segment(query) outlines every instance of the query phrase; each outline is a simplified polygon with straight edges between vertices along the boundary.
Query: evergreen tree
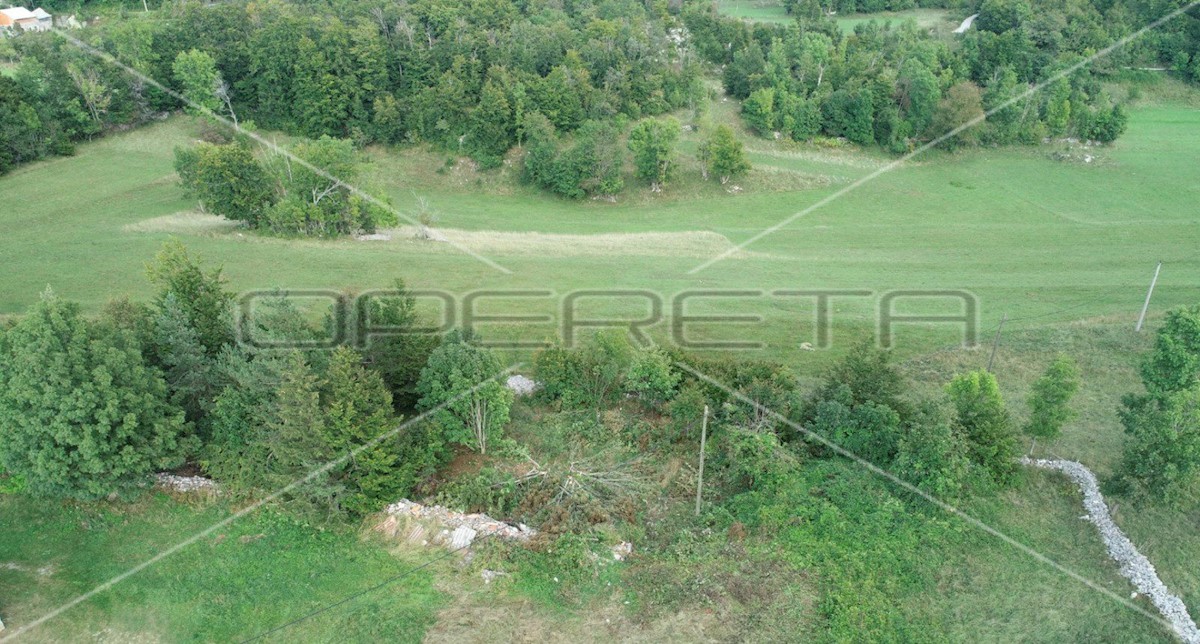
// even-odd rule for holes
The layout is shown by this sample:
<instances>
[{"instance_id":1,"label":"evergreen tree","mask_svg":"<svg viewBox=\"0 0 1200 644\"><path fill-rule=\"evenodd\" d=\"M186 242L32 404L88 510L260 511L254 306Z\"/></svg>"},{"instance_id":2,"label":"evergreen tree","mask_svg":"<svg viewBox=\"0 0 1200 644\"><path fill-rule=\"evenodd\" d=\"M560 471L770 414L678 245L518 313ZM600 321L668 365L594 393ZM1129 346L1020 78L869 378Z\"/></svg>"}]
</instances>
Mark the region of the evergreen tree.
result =
<instances>
[{"instance_id":1,"label":"evergreen tree","mask_svg":"<svg viewBox=\"0 0 1200 644\"><path fill-rule=\"evenodd\" d=\"M415 308L416 302L400 279L394 282L391 292L380 296L359 299L352 326L355 334L354 343L362 347L365 363L379 373L390 392L397 411L414 410L418 399L417 384L421 371L438 342L438 336L420 331Z\"/></svg>"},{"instance_id":2,"label":"evergreen tree","mask_svg":"<svg viewBox=\"0 0 1200 644\"><path fill-rule=\"evenodd\" d=\"M344 507L352 513L362 515L377 511L390 502L409 492L415 482L411 477L403 478L395 475L401 464L400 442L397 435L388 436L400 422L392 416L391 395L379 374L361 366L362 357L354 350L343 347L333 353L326 376L325 389L325 437L333 453L339 457L354 450L359 450L346 464L333 473L334 478L346 491Z\"/></svg>"},{"instance_id":3,"label":"evergreen tree","mask_svg":"<svg viewBox=\"0 0 1200 644\"><path fill-rule=\"evenodd\" d=\"M164 374L170 393L170 399L173 404L184 411L188 420L201 430L200 435L205 436L205 419L216 393L212 360L185 310L173 292L168 292L159 305L159 309L153 320L152 339L153 353Z\"/></svg>"},{"instance_id":4,"label":"evergreen tree","mask_svg":"<svg viewBox=\"0 0 1200 644\"><path fill-rule=\"evenodd\" d=\"M168 297L173 296L176 303L182 310L194 332L199 343L211 358L233 342L232 309L233 294L224 289L225 282L219 267L206 273L197 259L192 257L182 243L177 240L171 240L165 243L152 262L147 265L147 273L151 282L160 288L155 300L160 309Z\"/></svg>"},{"instance_id":5,"label":"evergreen tree","mask_svg":"<svg viewBox=\"0 0 1200 644\"><path fill-rule=\"evenodd\" d=\"M192 445L183 413L167 403L167 387L160 373L146 364L136 337L123 328L86 322L76 305L61 301L48 289L26 315L0 338L0 463L8 472L24 478L32 494L93 500L113 494L126 495L146 485L152 473L179 465Z\"/></svg>"},{"instance_id":6,"label":"evergreen tree","mask_svg":"<svg viewBox=\"0 0 1200 644\"><path fill-rule=\"evenodd\" d=\"M274 492L299 481L303 481L287 493L285 500L292 501L303 508L319 508L330 514L341 508L343 487L327 472L312 476L317 470L336 457L327 435L327 420L320 404L319 392L322 384L300 352L292 352L286 357L262 433L265 460L262 464L262 492Z\"/></svg>"}]
</instances>

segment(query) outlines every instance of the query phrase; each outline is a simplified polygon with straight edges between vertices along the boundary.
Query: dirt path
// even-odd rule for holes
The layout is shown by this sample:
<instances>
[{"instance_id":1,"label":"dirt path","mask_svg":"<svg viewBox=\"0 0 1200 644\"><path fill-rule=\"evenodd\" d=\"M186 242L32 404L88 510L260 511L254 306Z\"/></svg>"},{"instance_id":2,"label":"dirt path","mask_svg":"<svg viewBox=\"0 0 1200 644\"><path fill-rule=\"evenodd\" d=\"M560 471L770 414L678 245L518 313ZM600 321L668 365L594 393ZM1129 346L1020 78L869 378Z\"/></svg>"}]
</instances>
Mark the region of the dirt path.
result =
<instances>
[{"instance_id":1,"label":"dirt path","mask_svg":"<svg viewBox=\"0 0 1200 644\"><path fill-rule=\"evenodd\" d=\"M1149 560L1139 552L1112 519L1094 474L1086 467L1076 461L1032 459L1025 457L1019 461L1024 465L1061 472L1077 484L1083 494L1083 500L1088 520L1094 524L1099 532L1111 558L1118 563L1121 574L1129 579L1139 593L1148 596L1158 610L1172 626L1180 639L1189 644L1200 644L1200 631L1191 617L1185 604L1180 598L1172 594L1158 576L1156 570Z\"/></svg>"}]
</instances>

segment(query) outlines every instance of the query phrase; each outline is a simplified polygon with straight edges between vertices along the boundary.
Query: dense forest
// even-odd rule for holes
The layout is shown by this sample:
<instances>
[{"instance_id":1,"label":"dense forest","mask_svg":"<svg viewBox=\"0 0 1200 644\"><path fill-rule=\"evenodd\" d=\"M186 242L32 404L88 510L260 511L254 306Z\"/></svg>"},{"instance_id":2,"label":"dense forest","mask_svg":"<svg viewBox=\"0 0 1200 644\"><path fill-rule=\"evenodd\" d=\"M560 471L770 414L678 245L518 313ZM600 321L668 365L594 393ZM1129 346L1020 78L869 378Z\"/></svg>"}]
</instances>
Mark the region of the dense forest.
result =
<instances>
[{"instance_id":1,"label":"dense forest","mask_svg":"<svg viewBox=\"0 0 1200 644\"><path fill-rule=\"evenodd\" d=\"M493 0L418 1L409 3L308 5L281 3L170 4L152 12L110 13L75 35L138 72L185 94L197 55L210 58L215 73L199 102L244 125L314 138L326 136L363 143L429 143L495 166L510 149L532 137L553 143L565 155L576 131L603 142L639 119L695 106L706 97L702 78L719 73L728 94L744 101L744 120L755 131L805 140L822 134L902 152L1002 105L983 128L973 128L947 144L1035 142L1066 135L1111 142L1124 130L1125 112L1103 90L1104 75L1126 65L1166 65L1191 81L1200 76L1200 19L1185 14L1029 97L1010 102L1030 88L1180 6L1179 2L1120 0L1112 2L983 0L975 28L962 37L939 37L908 23L892 28L870 23L843 35L826 12L878 8L872 3L827 6L815 0L800 0L789 5L795 22L785 25L754 24L719 16L710 3L556 2ZM0 170L49 155L69 153L76 142L141 123L181 107L178 100L57 35L28 33L0 41L0 56L20 61L11 76L0 76ZM589 193L578 179L557 193ZM608 185L602 169L588 177L588 185Z\"/></svg>"}]
</instances>

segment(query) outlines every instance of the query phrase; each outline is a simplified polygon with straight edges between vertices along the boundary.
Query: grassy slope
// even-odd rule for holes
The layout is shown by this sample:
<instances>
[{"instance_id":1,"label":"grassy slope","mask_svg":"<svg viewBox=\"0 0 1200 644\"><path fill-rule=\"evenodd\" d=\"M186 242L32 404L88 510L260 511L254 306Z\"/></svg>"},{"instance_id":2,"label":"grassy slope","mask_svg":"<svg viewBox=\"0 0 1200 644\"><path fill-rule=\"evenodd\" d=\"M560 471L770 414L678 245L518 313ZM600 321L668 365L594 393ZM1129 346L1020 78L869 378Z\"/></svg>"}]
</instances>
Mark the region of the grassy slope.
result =
<instances>
[{"instance_id":1,"label":"grassy slope","mask_svg":"<svg viewBox=\"0 0 1200 644\"><path fill-rule=\"evenodd\" d=\"M1156 311L1200 298L1200 227L1190 208L1200 189L1190 151L1200 144L1200 110L1158 105L1135 111L1129 132L1115 147L1097 150L1092 164L1054 161L1045 148L993 150L934 156L884 175L750 246L749 251L692 276L686 273L713 253L636 243L610 254L578 254L566 243L559 254L481 239L478 249L514 272L507 276L445 245L398 238L390 242L279 240L244 234L166 227L209 260L223 263L233 288L381 287L400 275L416 286L463 292L476 288L550 288L560 294L583 288L647 288L668 296L688 288L786 289L790 288L969 289L981 298L983 328L994 326L1002 314L1048 323L1104 315L1135 316L1156 259L1168 261L1154 301ZM0 241L0 262L10 268L0 286L0 313L19 313L47 285L93 309L115 294L147 295L143 264L172 232L132 232L124 227L189 209L173 180L170 150L189 138L184 121L174 120L82 146L80 156L30 165L0 180L0 217L7 231ZM435 175L441 158L420 152L395 158L380 150L378 179L402 209L411 210L415 193L429 198L446 228L570 234L713 231L736 243L808 206L880 166L882 157L749 140L759 171L742 194L730 195L718 186L685 179L669 194L655 200L639 192L619 204L570 203L509 185L498 194L479 194L477 183L500 180L463 168ZM767 340L772 355L791 360L803 371L826 361L824 355L796 351L798 343L811 340L811 301L767 298L710 303L718 311L763 314L765 323L749 328L708 328L709 335L730 339L745 335ZM875 301L844 299L836 307L834 339L862 332L874 315ZM897 336L906 356L955 340L958 332L911 329ZM549 300L495 302L493 311L555 312L556 302ZM779 175L799 181L832 180L832 185L796 191L776 189ZM641 301L607 305L608 312L641 313ZM547 325L525 330L539 340L554 331ZM484 330L495 337L513 331L496 328Z\"/></svg>"}]
</instances>

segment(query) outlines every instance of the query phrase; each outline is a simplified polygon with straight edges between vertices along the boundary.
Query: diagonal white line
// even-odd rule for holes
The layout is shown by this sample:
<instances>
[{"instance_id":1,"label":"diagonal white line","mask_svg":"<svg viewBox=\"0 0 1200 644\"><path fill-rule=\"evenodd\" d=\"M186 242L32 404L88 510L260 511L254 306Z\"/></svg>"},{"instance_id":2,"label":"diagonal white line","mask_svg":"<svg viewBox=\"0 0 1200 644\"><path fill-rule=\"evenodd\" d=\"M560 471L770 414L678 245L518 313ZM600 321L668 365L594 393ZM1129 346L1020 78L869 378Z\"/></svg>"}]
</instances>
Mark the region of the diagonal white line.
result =
<instances>
[{"instance_id":1,"label":"diagonal white line","mask_svg":"<svg viewBox=\"0 0 1200 644\"><path fill-rule=\"evenodd\" d=\"M152 78L128 66L113 56L82 41L55 27L52 31L83 51L112 65L167 94L207 116L216 120L278 154L285 156L291 161L324 178L346 188L355 195L380 208L390 211L401 219L413 225L433 230L432 226L426 226L398 209L367 192L338 178L327 171L312 164L273 142L254 132L247 131L229 119L203 106L196 103ZM510 274L513 272L490 259L450 239L445 240L449 245L502 273Z\"/></svg>"},{"instance_id":2,"label":"diagonal white line","mask_svg":"<svg viewBox=\"0 0 1200 644\"><path fill-rule=\"evenodd\" d=\"M949 504L848 450L820 434L806 428L707 375L682 362L675 362L676 366L747 404L760 413L766 413L792 428L817 441L831 450L865 468L874 474L924 499L944 511L960 518L972 526L1003 541L1011 546L1102 594L1141 614L1173 631L1173 624L1094 581L1055 561L973 516Z\"/></svg>"},{"instance_id":3,"label":"diagonal white line","mask_svg":"<svg viewBox=\"0 0 1200 644\"><path fill-rule=\"evenodd\" d=\"M515 370L522 363L516 363L435 407L422 413L331 461L313 470L305 476L294 481L200 532L160 552L152 557L63 604L46 614L18 628L10 634L0 636L0 641L11 641L53 619L72 608L107 590L160 561L169 557L235 521L254 512L283 495L340 465L344 464L362 452L373 447L404 430L472 394L490 382Z\"/></svg>"},{"instance_id":4,"label":"diagonal white line","mask_svg":"<svg viewBox=\"0 0 1200 644\"><path fill-rule=\"evenodd\" d=\"M982 115L974 118L837 191L802 210L769 227L689 270L687 274L695 274L727 258L763 238L776 232L802 217L821 208L883 175L896 169L909 160L939 145L945 141L983 122L990 116L1019 102L1027 99L1048 85L1075 72L1188 11L1200 5L1200 0L1194 1L1158 19L1087 58L1060 71L1022 93L1006 100Z\"/></svg>"}]
</instances>

